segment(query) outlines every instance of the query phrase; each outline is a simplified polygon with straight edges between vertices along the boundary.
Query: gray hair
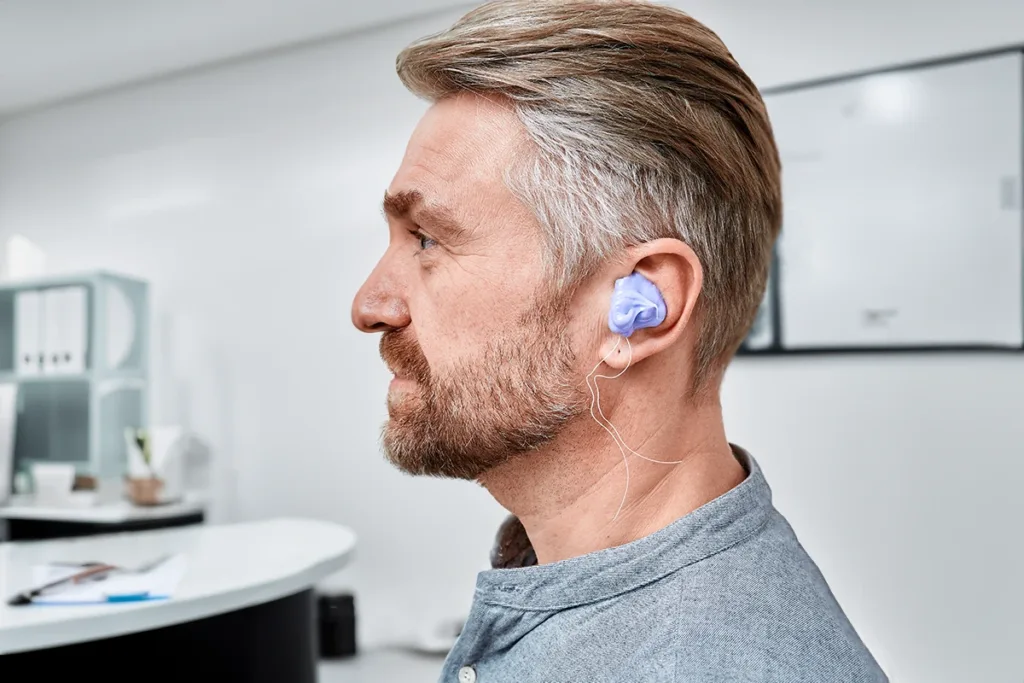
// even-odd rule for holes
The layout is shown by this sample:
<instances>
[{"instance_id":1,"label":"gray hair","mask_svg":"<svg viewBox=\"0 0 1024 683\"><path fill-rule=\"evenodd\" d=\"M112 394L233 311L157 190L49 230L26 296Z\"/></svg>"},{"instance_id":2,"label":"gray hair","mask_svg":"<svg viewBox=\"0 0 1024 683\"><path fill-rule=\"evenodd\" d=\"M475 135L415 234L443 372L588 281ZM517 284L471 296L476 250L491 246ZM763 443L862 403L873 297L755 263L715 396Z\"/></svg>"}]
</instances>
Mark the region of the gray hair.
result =
<instances>
[{"instance_id":1,"label":"gray hair","mask_svg":"<svg viewBox=\"0 0 1024 683\"><path fill-rule=\"evenodd\" d=\"M781 225L780 163L764 104L757 89L714 33L679 10L634 0L508 0L491 2L468 13L449 30L413 43L397 57L398 75L412 92L433 101L464 92L507 98L525 128L532 145L505 174L509 189L532 209L544 230L550 274L556 284L567 288L592 273L598 264L626 247L666 236L682 240L696 252L705 273L698 306L700 330L692 372L694 393L715 385L748 331L764 293L773 244Z\"/></svg>"}]
</instances>

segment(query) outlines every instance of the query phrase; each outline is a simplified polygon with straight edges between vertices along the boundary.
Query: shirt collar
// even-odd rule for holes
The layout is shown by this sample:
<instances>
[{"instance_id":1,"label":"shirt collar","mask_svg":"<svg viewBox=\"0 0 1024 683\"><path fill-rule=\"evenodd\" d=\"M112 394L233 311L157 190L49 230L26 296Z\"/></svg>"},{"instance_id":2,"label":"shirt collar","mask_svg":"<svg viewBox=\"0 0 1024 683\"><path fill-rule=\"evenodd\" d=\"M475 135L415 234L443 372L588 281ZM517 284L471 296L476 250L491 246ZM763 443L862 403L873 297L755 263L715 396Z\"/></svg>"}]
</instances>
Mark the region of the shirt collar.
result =
<instances>
[{"instance_id":1,"label":"shirt collar","mask_svg":"<svg viewBox=\"0 0 1024 683\"><path fill-rule=\"evenodd\" d=\"M545 565L490 570L479 574L476 589L477 599L488 604L527 610L553 611L606 599L653 582L683 567L700 561L744 540L765 525L772 509L770 489L756 461L743 449L733 446L734 454L748 472L746 479L734 488L655 533L628 544ZM522 528L516 520L505 523L499 538L499 549L504 544L512 546L522 557L523 549L517 535Z\"/></svg>"}]
</instances>

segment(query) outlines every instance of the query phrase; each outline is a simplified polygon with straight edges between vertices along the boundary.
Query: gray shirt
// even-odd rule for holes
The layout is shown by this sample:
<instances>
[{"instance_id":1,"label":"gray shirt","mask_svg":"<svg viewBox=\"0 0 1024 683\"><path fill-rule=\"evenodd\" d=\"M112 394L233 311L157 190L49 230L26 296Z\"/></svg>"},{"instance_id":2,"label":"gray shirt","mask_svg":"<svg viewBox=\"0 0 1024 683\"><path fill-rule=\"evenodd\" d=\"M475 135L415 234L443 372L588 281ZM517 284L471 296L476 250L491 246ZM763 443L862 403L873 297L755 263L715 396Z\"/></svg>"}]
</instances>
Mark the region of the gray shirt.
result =
<instances>
[{"instance_id":1,"label":"gray shirt","mask_svg":"<svg viewBox=\"0 0 1024 683\"><path fill-rule=\"evenodd\" d=\"M798 541L790 525L772 505L771 491L754 459L740 449L734 449L749 475L739 486L657 532L632 543L551 564L485 571L479 575L472 608L462 633L446 661L441 682L480 683L772 682L885 683L886 677L841 610L822 575Z\"/></svg>"}]
</instances>

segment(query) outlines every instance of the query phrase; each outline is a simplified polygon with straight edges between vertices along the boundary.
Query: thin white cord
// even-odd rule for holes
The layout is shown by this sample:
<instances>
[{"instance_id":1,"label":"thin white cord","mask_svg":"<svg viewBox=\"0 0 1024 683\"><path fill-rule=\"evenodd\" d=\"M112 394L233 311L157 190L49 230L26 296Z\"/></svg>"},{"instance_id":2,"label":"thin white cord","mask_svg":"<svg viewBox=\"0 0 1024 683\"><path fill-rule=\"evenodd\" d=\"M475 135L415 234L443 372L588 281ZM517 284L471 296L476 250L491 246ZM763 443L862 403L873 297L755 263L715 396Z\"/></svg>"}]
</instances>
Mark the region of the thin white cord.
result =
<instances>
[{"instance_id":1,"label":"thin white cord","mask_svg":"<svg viewBox=\"0 0 1024 683\"><path fill-rule=\"evenodd\" d=\"M596 400L598 412L614 432L616 437L630 453L641 459L658 464L681 464L684 460L670 461L666 461L658 460L645 456L626 445L624 440L614 424L604 415L600 405L600 390L596 379L615 379L621 376L630 367L632 359L632 349L628 338L625 338L629 354L626 367L617 374L613 376L597 375L594 379L594 384L596 392Z\"/></svg>"},{"instance_id":2,"label":"thin white cord","mask_svg":"<svg viewBox=\"0 0 1024 683\"><path fill-rule=\"evenodd\" d=\"M603 418L607 421L600 409L598 400L599 390L596 377L594 379L594 388L590 384L590 380L601 366L618 348L621 342L621 337L612 349L593 369L586 377L586 382L591 395L590 413L595 422L608 433L619 448L625 467L625 485L623 495L618 508L612 521L614 522L621 512L627 497L630 477L628 460L625 450L625 446L611 429L600 420L595 413L595 405Z\"/></svg>"},{"instance_id":3,"label":"thin white cord","mask_svg":"<svg viewBox=\"0 0 1024 683\"><path fill-rule=\"evenodd\" d=\"M592 397L590 412L593 419L608 433L619 448L622 455L625 467L625 489L618 509L612 521L616 520L622 509L627 498L630 476L628 459L626 455L626 451L643 460L658 464L674 465L683 462L682 460L672 461L656 460L643 455L628 446L615 426L604 414L600 404L600 391L598 379L616 379L622 376L629 368L632 362L632 347L628 338L621 336L613 348L594 368L587 376L586 381ZM623 339L625 339L629 355L626 364L622 370L614 375L595 375L599 367L617 351ZM594 383L592 389L589 380L593 377ZM595 406L598 411L595 415Z\"/></svg>"}]
</instances>

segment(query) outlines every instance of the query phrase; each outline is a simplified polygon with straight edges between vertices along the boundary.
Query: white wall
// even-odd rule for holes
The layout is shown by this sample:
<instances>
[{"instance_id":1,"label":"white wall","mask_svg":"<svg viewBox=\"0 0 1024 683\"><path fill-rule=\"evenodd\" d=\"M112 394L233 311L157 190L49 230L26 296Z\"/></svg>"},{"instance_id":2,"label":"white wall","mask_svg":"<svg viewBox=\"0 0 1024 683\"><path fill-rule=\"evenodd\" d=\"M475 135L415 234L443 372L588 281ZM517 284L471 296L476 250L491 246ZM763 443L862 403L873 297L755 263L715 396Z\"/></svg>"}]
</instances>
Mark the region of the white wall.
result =
<instances>
[{"instance_id":1,"label":"white wall","mask_svg":"<svg viewBox=\"0 0 1024 683\"><path fill-rule=\"evenodd\" d=\"M376 428L383 419L386 372L376 358L376 339L356 334L347 321L351 296L386 243L378 202L423 105L404 92L393 73L394 53L410 39L447 23L447 17L366 34L340 43L255 61L54 108L0 125L0 233L22 232L45 246L56 268L106 267L144 275L154 284L159 363L154 378L156 416L163 421L184 421L211 439L223 466L219 518L249 518L293 513L335 519L355 527L361 538L358 560L336 583L357 588L365 643L399 640L406 630L464 610L502 512L484 493L469 484L404 478L381 461ZM1024 498L1017 493L1024 426L1018 414L1024 395L1024 359L1006 354L738 360L727 379L725 405L731 437L757 454L785 511L862 634L896 682L1020 681L1016 647L1023 641L1024 551L1014 522L1024 518ZM684 7L717 30L758 83L766 85L1024 40L1024 3L992 0L971 3L869 0L858 3L738 0L728 3L698 0Z\"/></svg>"}]
</instances>

